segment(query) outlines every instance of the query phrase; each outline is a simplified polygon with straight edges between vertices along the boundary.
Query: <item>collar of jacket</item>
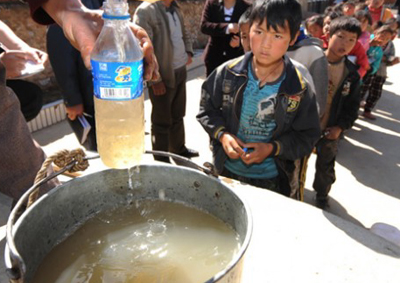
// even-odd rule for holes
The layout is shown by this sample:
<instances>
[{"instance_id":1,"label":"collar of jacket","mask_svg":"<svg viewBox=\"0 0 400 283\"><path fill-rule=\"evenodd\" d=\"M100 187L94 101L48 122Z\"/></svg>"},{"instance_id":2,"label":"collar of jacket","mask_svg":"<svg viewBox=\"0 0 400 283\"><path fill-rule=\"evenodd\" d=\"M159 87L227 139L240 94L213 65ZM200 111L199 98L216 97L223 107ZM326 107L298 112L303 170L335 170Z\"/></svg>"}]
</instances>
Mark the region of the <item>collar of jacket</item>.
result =
<instances>
[{"instance_id":1,"label":"collar of jacket","mask_svg":"<svg viewBox=\"0 0 400 283\"><path fill-rule=\"evenodd\" d=\"M280 87L279 92L280 94L291 95L299 95L303 93L306 89L307 85L305 80L298 69L293 65L290 59L286 54L283 58L285 66L286 76ZM252 52L247 52L245 55L233 60L228 66L229 70L237 75L245 75L247 78L248 72L248 63L252 60L253 56Z\"/></svg>"},{"instance_id":2,"label":"collar of jacket","mask_svg":"<svg viewBox=\"0 0 400 283\"><path fill-rule=\"evenodd\" d=\"M345 58L345 62L344 60L345 66L348 70L350 75L353 79L358 79L360 77L357 70L358 70L357 66L348 59L346 55Z\"/></svg>"}]
</instances>

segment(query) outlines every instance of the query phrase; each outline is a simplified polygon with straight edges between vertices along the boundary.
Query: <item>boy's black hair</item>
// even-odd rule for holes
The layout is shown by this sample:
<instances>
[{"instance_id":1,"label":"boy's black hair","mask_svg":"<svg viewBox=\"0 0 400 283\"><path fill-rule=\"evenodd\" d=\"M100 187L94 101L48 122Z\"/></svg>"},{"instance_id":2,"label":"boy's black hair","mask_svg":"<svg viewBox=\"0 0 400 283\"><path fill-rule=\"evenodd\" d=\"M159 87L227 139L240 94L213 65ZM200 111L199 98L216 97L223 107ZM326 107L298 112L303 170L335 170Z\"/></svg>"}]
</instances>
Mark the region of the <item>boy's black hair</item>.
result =
<instances>
[{"instance_id":1,"label":"boy's black hair","mask_svg":"<svg viewBox=\"0 0 400 283\"><path fill-rule=\"evenodd\" d=\"M276 31L278 27L286 28L286 21L290 31L291 39L292 41L296 36L297 32L299 31L302 18L302 9L300 4L295 0L258 0L253 4L253 8L250 17L250 26L252 26L254 22L258 21L259 24L262 24L266 19L267 29L271 27Z\"/></svg>"},{"instance_id":2,"label":"boy's black hair","mask_svg":"<svg viewBox=\"0 0 400 283\"><path fill-rule=\"evenodd\" d=\"M331 11L329 12L324 15L324 20L327 17L329 17L331 21L344 15L342 14L344 13L337 11Z\"/></svg>"},{"instance_id":3,"label":"boy's black hair","mask_svg":"<svg viewBox=\"0 0 400 283\"><path fill-rule=\"evenodd\" d=\"M374 29L374 33L375 35L384 33L386 32L391 34L392 35L396 33L396 32L391 29L390 25L384 24L383 25L379 27L375 30Z\"/></svg>"},{"instance_id":4,"label":"boy's black hair","mask_svg":"<svg viewBox=\"0 0 400 283\"><path fill-rule=\"evenodd\" d=\"M305 25L307 29L310 25L316 24L322 28L323 26L323 21L324 19L322 15L313 15L305 20Z\"/></svg>"},{"instance_id":5,"label":"boy's black hair","mask_svg":"<svg viewBox=\"0 0 400 283\"><path fill-rule=\"evenodd\" d=\"M337 3L339 4L335 4L333 7L333 11L339 13L339 14L343 13L343 5L345 4L341 3Z\"/></svg>"},{"instance_id":6,"label":"boy's black hair","mask_svg":"<svg viewBox=\"0 0 400 283\"><path fill-rule=\"evenodd\" d=\"M355 7L357 2L353 0L349 0L345 2L343 0L343 6L348 5L353 5L351 6Z\"/></svg>"},{"instance_id":7,"label":"boy's black hair","mask_svg":"<svg viewBox=\"0 0 400 283\"><path fill-rule=\"evenodd\" d=\"M355 12L354 17L358 19L361 22L365 17L368 21L368 24L371 25L372 25L372 18L369 12L370 11L364 10L360 10Z\"/></svg>"},{"instance_id":8,"label":"boy's black hair","mask_svg":"<svg viewBox=\"0 0 400 283\"><path fill-rule=\"evenodd\" d=\"M238 24L240 27L243 24L249 23L250 21L250 17L252 9L252 5L250 5L247 9L241 16L239 19Z\"/></svg>"},{"instance_id":9,"label":"boy's black hair","mask_svg":"<svg viewBox=\"0 0 400 283\"><path fill-rule=\"evenodd\" d=\"M333 6L330 6L326 7L323 14L324 16L330 12L334 11L333 10Z\"/></svg>"},{"instance_id":10,"label":"boy's black hair","mask_svg":"<svg viewBox=\"0 0 400 283\"><path fill-rule=\"evenodd\" d=\"M331 38L336 32L343 30L348 32L357 34L358 39L362 32L361 29L361 25L359 21L356 18L347 16L342 16L338 18L336 18L330 23L330 27L329 34Z\"/></svg>"}]
</instances>

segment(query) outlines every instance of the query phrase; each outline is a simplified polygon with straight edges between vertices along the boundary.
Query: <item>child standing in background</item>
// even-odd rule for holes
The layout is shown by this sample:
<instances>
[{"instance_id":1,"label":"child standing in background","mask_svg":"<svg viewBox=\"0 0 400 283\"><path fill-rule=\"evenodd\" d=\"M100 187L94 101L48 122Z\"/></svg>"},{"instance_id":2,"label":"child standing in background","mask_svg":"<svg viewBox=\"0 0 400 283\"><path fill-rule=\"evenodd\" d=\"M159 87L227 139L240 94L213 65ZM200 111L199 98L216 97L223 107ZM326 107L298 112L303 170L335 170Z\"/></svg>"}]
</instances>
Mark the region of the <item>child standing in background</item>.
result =
<instances>
[{"instance_id":1,"label":"child standing in background","mask_svg":"<svg viewBox=\"0 0 400 283\"><path fill-rule=\"evenodd\" d=\"M338 142L343 131L350 129L357 118L360 99L360 77L354 65L345 57L354 47L361 33L361 29L359 21L351 17L339 17L331 22L329 32L330 36L329 41L329 47L325 52L328 62L328 68L329 82L327 102L324 114L320 120L320 124L323 135L316 144L316 150L317 156L315 178L313 183L313 187L316 192L316 205L324 210L328 205L328 195L332 185L336 179L334 167L335 167L335 161L338 150Z\"/></svg>"},{"instance_id":2,"label":"child standing in background","mask_svg":"<svg viewBox=\"0 0 400 283\"><path fill-rule=\"evenodd\" d=\"M369 0L368 9L372 19L372 26L375 26L378 22L382 22L382 23L386 22L389 18L393 18L393 15L390 9L384 7L384 0Z\"/></svg>"},{"instance_id":3,"label":"child standing in background","mask_svg":"<svg viewBox=\"0 0 400 283\"><path fill-rule=\"evenodd\" d=\"M323 34L323 25L324 19L322 15L315 15L311 17L310 17L305 20L305 27L307 32L309 36L316 38L320 38Z\"/></svg>"},{"instance_id":4,"label":"child standing in background","mask_svg":"<svg viewBox=\"0 0 400 283\"><path fill-rule=\"evenodd\" d=\"M355 12L354 17L360 21L362 33L358 40L360 42L366 52L369 48L370 37L370 33L368 30L369 26L373 25L372 24L372 19L368 11L362 10Z\"/></svg>"},{"instance_id":5,"label":"child standing in background","mask_svg":"<svg viewBox=\"0 0 400 283\"><path fill-rule=\"evenodd\" d=\"M345 16L353 16L355 12L355 5L356 7L355 1L351 0L346 1L348 2L343 3L342 7L342 11Z\"/></svg>"},{"instance_id":6,"label":"child standing in background","mask_svg":"<svg viewBox=\"0 0 400 283\"><path fill-rule=\"evenodd\" d=\"M240 38L242 47L244 52L249 52L250 50L250 40L249 36L250 28L250 17L252 6L250 6L241 16L238 23L239 25Z\"/></svg>"},{"instance_id":7,"label":"child standing in background","mask_svg":"<svg viewBox=\"0 0 400 283\"><path fill-rule=\"evenodd\" d=\"M399 58L394 58L395 52L393 43L391 40L392 36L396 34L389 25L384 25L375 31L375 39L371 42L371 46L368 53L371 54L371 60L377 60L371 63L371 71L364 81L361 90L361 98L363 99L368 91L368 96L364 108L363 116L368 119L373 120L377 118L371 113L382 93L383 85L386 80L387 70L386 72L387 67L399 63Z\"/></svg>"}]
</instances>

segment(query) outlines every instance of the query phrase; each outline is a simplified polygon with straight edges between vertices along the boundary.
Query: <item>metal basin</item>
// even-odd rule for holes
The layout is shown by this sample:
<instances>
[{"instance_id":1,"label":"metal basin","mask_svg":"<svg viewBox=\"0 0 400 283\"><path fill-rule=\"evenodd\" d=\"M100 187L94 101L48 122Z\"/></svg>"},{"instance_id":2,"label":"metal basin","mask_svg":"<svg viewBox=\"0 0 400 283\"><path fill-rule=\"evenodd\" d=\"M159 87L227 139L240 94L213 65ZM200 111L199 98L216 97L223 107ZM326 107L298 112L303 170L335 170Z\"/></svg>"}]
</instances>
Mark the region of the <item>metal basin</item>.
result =
<instances>
[{"instance_id":1,"label":"metal basin","mask_svg":"<svg viewBox=\"0 0 400 283\"><path fill-rule=\"evenodd\" d=\"M7 237L7 245L12 248L6 248L5 256L8 275L17 282L31 282L36 270L45 257L56 244L75 231L77 223L82 223L98 212L126 205L134 199L158 199L160 187L164 190L166 200L179 201L208 212L228 224L239 234L241 241L241 248L228 265L206 282L240 282L243 258L251 237L252 223L249 209L245 202L236 195L234 191L214 177L211 177L194 169L167 165L141 165L138 172L133 174L131 178L136 188L129 189L129 175L128 170L109 170L96 173L72 180L56 188L36 201L32 206L27 209L12 228L11 239Z\"/></svg>"}]
</instances>

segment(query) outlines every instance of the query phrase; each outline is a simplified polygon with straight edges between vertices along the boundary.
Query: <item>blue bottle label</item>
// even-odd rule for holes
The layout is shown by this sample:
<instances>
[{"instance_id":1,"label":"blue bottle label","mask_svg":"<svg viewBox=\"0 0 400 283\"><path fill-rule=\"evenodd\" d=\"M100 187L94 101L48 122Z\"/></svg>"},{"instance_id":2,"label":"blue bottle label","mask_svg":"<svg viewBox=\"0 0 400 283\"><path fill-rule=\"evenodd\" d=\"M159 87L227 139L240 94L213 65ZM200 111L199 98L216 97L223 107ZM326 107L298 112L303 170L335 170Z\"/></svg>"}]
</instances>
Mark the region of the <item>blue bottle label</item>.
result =
<instances>
[{"instance_id":1,"label":"blue bottle label","mask_svg":"<svg viewBox=\"0 0 400 283\"><path fill-rule=\"evenodd\" d=\"M125 63L119 62L102 62L91 60L94 90L94 94L97 98L107 100L129 100L139 98L143 92L143 60Z\"/></svg>"}]
</instances>

